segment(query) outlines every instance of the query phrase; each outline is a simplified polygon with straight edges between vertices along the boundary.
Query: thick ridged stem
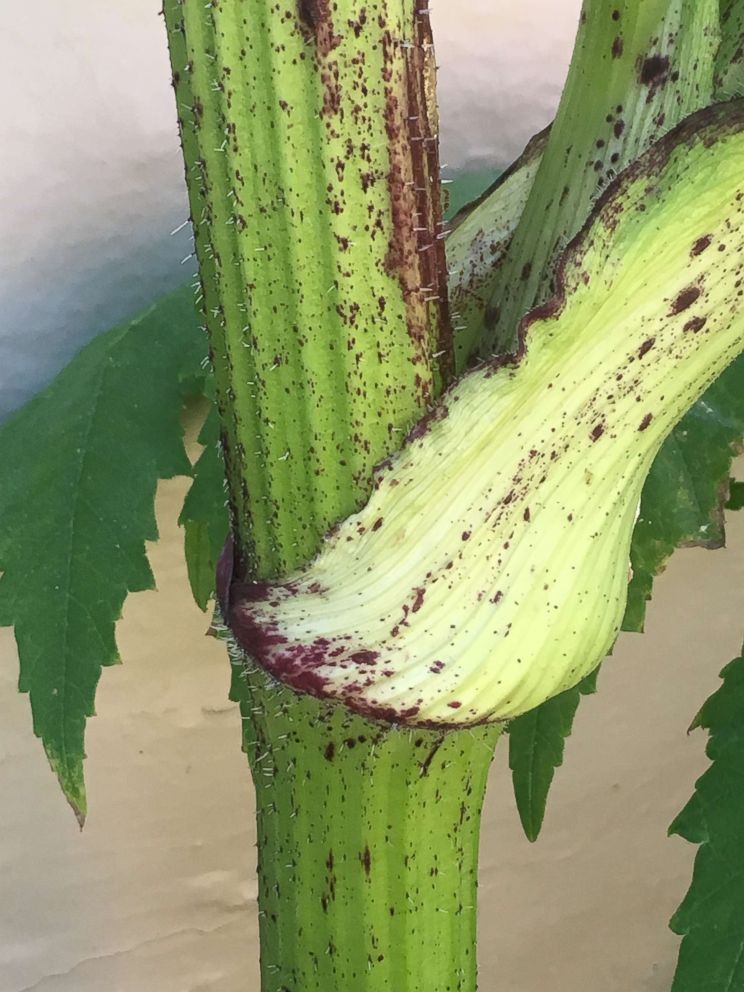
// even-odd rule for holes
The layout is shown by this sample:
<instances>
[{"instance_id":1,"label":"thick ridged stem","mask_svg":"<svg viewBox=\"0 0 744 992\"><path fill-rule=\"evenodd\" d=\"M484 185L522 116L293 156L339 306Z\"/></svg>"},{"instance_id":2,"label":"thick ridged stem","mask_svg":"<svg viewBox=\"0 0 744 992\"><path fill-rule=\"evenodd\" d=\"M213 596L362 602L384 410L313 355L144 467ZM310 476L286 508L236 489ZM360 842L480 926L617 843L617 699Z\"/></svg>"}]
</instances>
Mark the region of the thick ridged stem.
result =
<instances>
[{"instance_id":1,"label":"thick ridged stem","mask_svg":"<svg viewBox=\"0 0 744 992\"><path fill-rule=\"evenodd\" d=\"M332 7L324 0L272 4L264 0L166 0L165 11L201 284L201 300L210 342L240 574L275 578L311 557L321 534L359 505L367 491L372 467L393 449L450 377L452 360L441 215L433 53L426 4L405 0L339 0Z\"/></svg>"},{"instance_id":2,"label":"thick ridged stem","mask_svg":"<svg viewBox=\"0 0 744 992\"><path fill-rule=\"evenodd\" d=\"M445 733L389 728L352 715L343 707L325 705L309 697L295 699L279 688L261 695L261 710L246 727L245 740L257 788L262 992L474 992L476 986L476 898L479 824L488 768L500 727L478 727L471 732Z\"/></svg>"},{"instance_id":3,"label":"thick ridged stem","mask_svg":"<svg viewBox=\"0 0 744 992\"><path fill-rule=\"evenodd\" d=\"M428 407L451 377L452 359L441 219L433 54L426 1L295 0L276 5L260 0L166 0L165 7L205 314L220 413L239 577L282 576L311 557L325 531L364 501L374 465L399 446L409 427ZM235 659L235 696L241 700L247 747L257 791L262 990L268 992L473 992L475 985L475 895L480 811L488 768L499 729L414 735L388 724L371 722L283 687Z\"/></svg>"}]
</instances>

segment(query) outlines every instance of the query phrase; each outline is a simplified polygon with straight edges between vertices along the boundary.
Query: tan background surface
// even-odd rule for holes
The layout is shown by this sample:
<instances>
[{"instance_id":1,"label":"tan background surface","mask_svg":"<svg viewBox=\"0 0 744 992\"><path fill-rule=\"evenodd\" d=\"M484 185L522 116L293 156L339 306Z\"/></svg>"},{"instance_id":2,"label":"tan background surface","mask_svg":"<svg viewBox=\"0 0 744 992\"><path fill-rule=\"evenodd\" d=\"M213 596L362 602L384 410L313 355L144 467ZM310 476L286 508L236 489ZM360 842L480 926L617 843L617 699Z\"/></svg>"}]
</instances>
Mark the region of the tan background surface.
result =
<instances>
[{"instance_id":1,"label":"tan background surface","mask_svg":"<svg viewBox=\"0 0 744 992\"><path fill-rule=\"evenodd\" d=\"M227 700L227 665L188 594L175 518L185 481L163 484L159 501L163 538L151 551L160 592L131 597L118 633L124 666L106 671L88 736L89 825L81 836L33 737L27 701L16 694L17 662L10 632L0 632L0 992L257 992L253 822L248 770L239 749L239 717ZM722 553L683 552L660 582L646 637L625 637L601 677L601 694L583 704L555 786L543 836L535 847L523 840L510 794L504 747L496 758L484 822L481 904L481 992L662 992L668 990L677 946L665 923L688 884L694 848L664 834L705 764L703 735L684 732L722 667L741 646L744 566L744 515L731 523L731 549ZM81 341L183 279L188 235L167 235L186 216L162 32L157 16L159 1L39 0L2 10L0 86L16 95L0 121L5 166L0 177L1 254L0 411L10 408L52 374ZM578 0L530 0L521 4L444 0L435 9L442 82L444 158L451 165L509 157L552 114L572 39Z\"/></svg>"}]
</instances>

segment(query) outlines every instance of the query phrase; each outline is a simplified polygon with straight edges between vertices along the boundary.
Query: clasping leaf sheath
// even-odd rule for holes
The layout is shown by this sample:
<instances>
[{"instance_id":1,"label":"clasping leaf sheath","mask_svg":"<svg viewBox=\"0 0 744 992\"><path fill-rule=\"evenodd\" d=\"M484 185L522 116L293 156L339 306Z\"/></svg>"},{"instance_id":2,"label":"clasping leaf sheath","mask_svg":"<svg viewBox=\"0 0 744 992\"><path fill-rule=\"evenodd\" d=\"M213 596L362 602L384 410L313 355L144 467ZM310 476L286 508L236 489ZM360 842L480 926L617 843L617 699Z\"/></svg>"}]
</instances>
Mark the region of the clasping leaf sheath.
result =
<instances>
[{"instance_id":1,"label":"clasping leaf sheath","mask_svg":"<svg viewBox=\"0 0 744 992\"><path fill-rule=\"evenodd\" d=\"M739 101L693 115L630 168L607 193L561 262L559 295L522 321L519 352L506 363L486 365L463 378L410 434L404 449L377 471L372 499L329 536L312 565L279 583L234 586L229 623L241 645L281 680L312 694L340 699L361 713L401 722L453 726L514 717L575 683L597 665L617 636L626 598L630 538L642 485L655 453L671 427L744 346L744 183L742 176L744 107Z\"/></svg>"}]
</instances>

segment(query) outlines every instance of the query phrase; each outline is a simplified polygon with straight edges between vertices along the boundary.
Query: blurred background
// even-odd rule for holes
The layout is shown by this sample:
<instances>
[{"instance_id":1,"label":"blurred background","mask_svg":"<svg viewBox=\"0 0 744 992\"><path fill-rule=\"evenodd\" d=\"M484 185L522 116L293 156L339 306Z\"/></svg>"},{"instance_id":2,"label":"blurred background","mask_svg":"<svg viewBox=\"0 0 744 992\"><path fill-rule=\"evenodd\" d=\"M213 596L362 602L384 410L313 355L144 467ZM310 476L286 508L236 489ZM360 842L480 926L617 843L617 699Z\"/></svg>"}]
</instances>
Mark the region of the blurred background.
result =
<instances>
[{"instance_id":1,"label":"blurred background","mask_svg":"<svg viewBox=\"0 0 744 992\"><path fill-rule=\"evenodd\" d=\"M125 665L105 671L87 738L90 820L81 836L32 733L28 701L16 694L18 667L11 632L0 630L0 992L258 992L252 801L247 765L239 749L239 715L227 699L228 665L188 592L176 516L187 483L175 479L159 489L160 541L149 549L160 591L130 596L117 635ZM685 732L722 668L741 648L741 590L744 586L744 520L733 518L726 552L681 551L659 582L645 637L625 635L600 676L600 693L583 703L554 786L542 838L532 846L522 836L509 787L505 748L496 757L483 825L480 954L482 992L532 992L549 986L556 992L664 992L670 988L677 943L666 924L688 885L695 848L665 834L705 765L703 735ZM193 270L188 229L179 229L187 215L160 1L37 0L33 5L4 5L0 38L0 86L10 99L0 120L5 165L0 175L0 313L0 418L42 387L84 342L188 279ZM450 177L492 175L509 163L554 113L571 50L580 0L463 1L436 5L433 14L440 68L443 161Z\"/></svg>"}]
</instances>

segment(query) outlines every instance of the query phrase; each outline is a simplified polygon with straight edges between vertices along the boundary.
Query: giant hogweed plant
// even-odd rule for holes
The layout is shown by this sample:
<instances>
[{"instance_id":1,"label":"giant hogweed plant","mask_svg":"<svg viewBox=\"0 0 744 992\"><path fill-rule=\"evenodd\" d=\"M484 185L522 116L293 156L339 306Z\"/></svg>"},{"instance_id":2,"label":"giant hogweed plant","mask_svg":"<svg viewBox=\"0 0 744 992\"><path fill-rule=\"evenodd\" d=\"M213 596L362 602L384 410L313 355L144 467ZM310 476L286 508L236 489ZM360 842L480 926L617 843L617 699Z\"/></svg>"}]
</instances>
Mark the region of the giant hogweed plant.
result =
<instances>
[{"instance_id":1,"label":"giant hogweed plant","mask_svg":"<svg viewBox=\"0 0 744 992\"><path fill-rule=\"evenodd\" d=\"M78 818L84 820L83 734L102 667L119 661L113 632L126 593L153 586L143 543L157 535L152 501L158 478L194 473L181 518L192 590L202 609L216 599L215 631L225 638L257 796L261 968L263 992L474 990L478 821L494 744L507 730L517 805L529 838L539 833L548 790L579 701L622 627L640 631L654 576L678 545L723 543L722 504L741 505L741 489L728 490L731 460L744 435L744 125L742 0L585 0L571 68L555 122L483 196L445 225L440 188L434 54L427 5L421 0L166 0L164 8L199 270L195 309L190 287L88 345L54 383L1 428L0 622L14 625L36 732ZM674 992L744 989L742 887L744 764L743 659L737 660L697 720L710 731L711 766L673 829L700 845L692 886L672 925L684 938ZM179 417L184 401L199 392L214 402L201 434L206 449L192 468L184 455Z\"/></svg>"}]
</instances>

